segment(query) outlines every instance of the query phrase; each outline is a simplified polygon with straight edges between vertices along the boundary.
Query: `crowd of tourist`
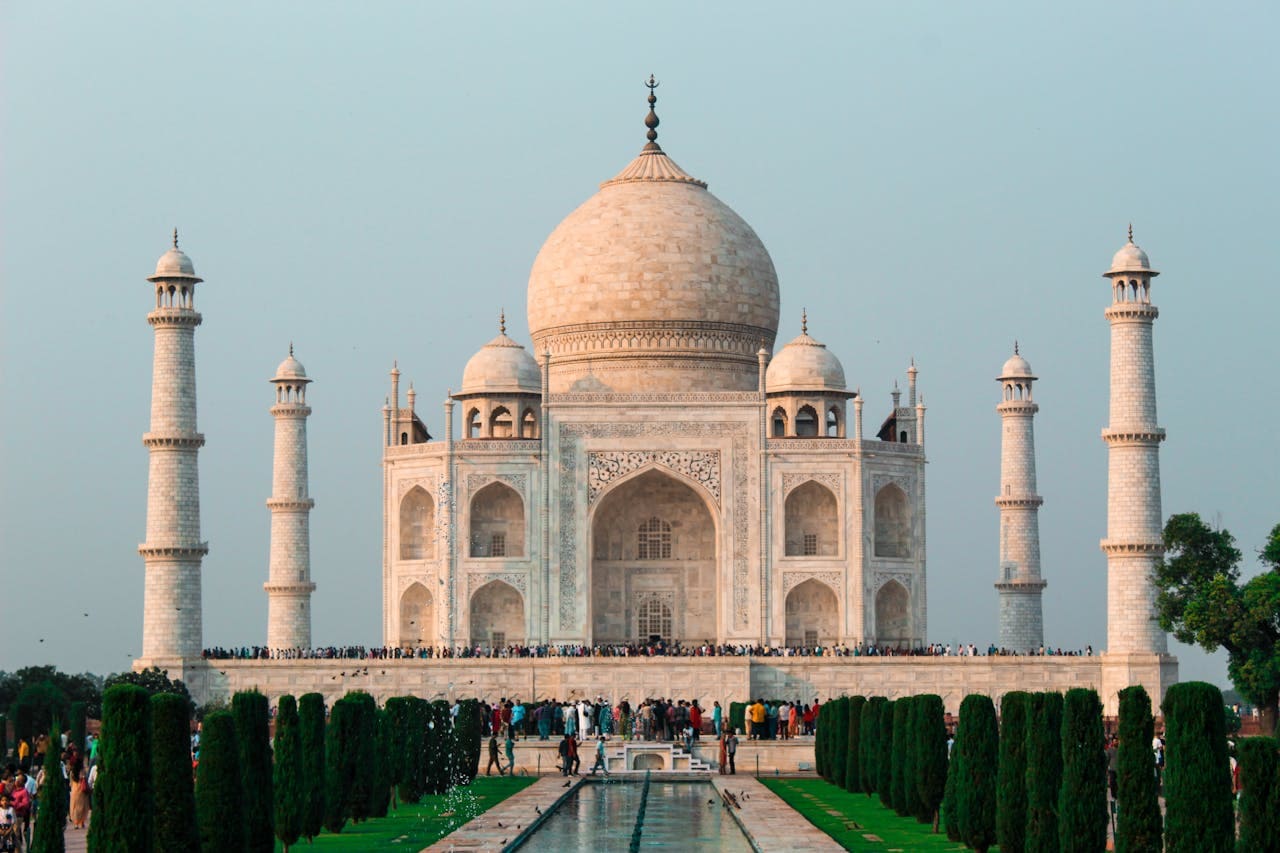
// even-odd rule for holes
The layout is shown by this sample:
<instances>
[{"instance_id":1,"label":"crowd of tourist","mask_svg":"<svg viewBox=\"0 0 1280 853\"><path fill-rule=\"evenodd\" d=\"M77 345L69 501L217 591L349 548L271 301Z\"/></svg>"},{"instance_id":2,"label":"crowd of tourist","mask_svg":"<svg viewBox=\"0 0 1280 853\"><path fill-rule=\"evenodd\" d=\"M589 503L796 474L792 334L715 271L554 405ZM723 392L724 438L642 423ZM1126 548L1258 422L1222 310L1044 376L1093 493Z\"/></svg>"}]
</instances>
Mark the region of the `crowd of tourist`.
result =
<instances>
[{"instance_id":1,"label":"crowd of tourist","mask_svg":"<svg viewBox=\"0 0 1280 853\"><path fill-rule=\"evenodd\" d=\"M1037 649L1022 651L990 645L984 650L973 644L932 643L919 646L860 643L855 645L805 646L767 646L744 644L712 644L686 645L677 641L672 643L552 644L527 645L511 644L495 648L487 645L462 646L372 647L358 646L274 649L263 646L216 647L203 650L203 657L208 660L301 660L312 659L371 660L479 658L497 659L520 658L711 657L791 657L962 656L1093 656L1092 646L1074 651L1042 646Z\"/></svg>"},{"instance_id":2,"label":"crowd of tourist","mask_svg":"<svg viewBox=\"0 0 1280 853\"><path fill-rule=\"evenodd\" d=\"M90 734L83 746L70 741L71 732L62 732L59 743L54 743L47 734L31 740L20 739L0 771L0 853L27 850L30 844L41 798L46 782L45 758L51 748L58 750L59 764L69 795L68 827L72 830L84 830L88 824L92 789L98 778L98 738Z\"/></svg>"}]
</instances>

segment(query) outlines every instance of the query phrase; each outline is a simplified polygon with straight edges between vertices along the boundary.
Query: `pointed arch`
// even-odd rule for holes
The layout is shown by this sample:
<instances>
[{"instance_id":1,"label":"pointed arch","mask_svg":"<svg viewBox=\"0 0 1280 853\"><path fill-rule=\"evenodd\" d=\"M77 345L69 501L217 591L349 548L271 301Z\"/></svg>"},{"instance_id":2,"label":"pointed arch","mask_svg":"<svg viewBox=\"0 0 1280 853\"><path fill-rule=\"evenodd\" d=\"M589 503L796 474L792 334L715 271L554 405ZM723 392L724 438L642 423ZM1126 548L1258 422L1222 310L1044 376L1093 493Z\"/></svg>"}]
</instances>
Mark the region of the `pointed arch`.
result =
<instances>
[{"instance_id":1,"label":"pointed arch","mask_svg":"<svg viewBox=\"0 0 1280 853\"><path fill-rule=\"evenodd\" d=\"M489 437L497 439L515 437L515 429L511 412L506 406L498 406L491 413L489 419Z\"/></svg>"},{"instance_id":2,"label":"pointed arch","mask_svg":"<svg viewBox=\"0 0 1280 853\"><path fill-rule=\"evenodd\" d=\"M469 537L471 557L523 557L525 552L525 511L523 499L515 489L501 481L494 481L483 487L474 494L470 502Z\"/></svg>"},{"instance_id":3,"label":"pointed arch","mask_svg":"<svg viewBox=\"0 0 1280 853\"><path fill-rule=\"evenodd\" d=\"M896 580L889 580L877 591L875 599L875 615L876 637L879 644L899 646L909 644L911 640L910 596L905 586Z\"/></svg>"},{"instance_id":4,"label":"pointed arch","mask_svg":"<svg viewBox=\"0 0 1280 853\"><path fill-rule=\"evenodd\" d=\"M839 405L831 405L826 412L826 428L825 435L828 437L842 437L844 432L843 416Z\"/></svg>"},{"instance_id":5,"label":"pointed arch","mask_svg":"<svg viewBox=\"0 0 1280 853\"><path fill-rule=\"evenodd\" d=\"M467 439L477 439L482 437L483 425L481 414L478 408L473 408L468 411L466 420L465 435Z\"/></svg>"},{"instance_id":6,"label":"pointed arch","mask_svg":"<svg viewBox=\"0 0 1280 853\"><path fill-rule=\"evenodd\" d=\"M520 437L524 439L534 439L538 438L538 425L536 416L532 408L526 408L521 416L520 433Z\"/></svg>"},{"instance_id":7,"label":"pointed arch","mask_svg":"<svg viewBox=\"0 0 1280 853\"><path fill-rule=\"evenodd\" d=\"M492 580L478 588L472 595L470 601L470 645L500 649L511 644L524 644L526 640L526 621L524 597L515 587L501 580Z\"/></svg>"},{"instance_id":8,"label":"pointed arch","mask_svg":"<svg viewBox=\"0 0 1280 853\"><path fill-rule=\"evenodd\" d=\"M795 417L795 437L817 437L819 433L819 418L817 412L812 405L805 405L798 410Z\"/></svg>"},{"instance_id":9,"label":"pointed arch","mask_svg":"<svg viewBox=\"0 0 1280 853\"><path fill-rule=\"evenodd\" d=\"M835 644L839 639L839 605L836 593L826 584L811 577L797 585L787 594L785 602L785 644L789 647L810 647Z\"/></svg>"},{"instance_id":10,"label":"pointed arch","mask_svg":"<svg viewBox=\"0 0 1280 853\"><path fill-rule=\"evenodd\" d=\"M414 486L405 495L400 502L399 521L399 555L401 560L414 560L435 559L435 512L434 501L430 494L420 486Z\"/></svg>"},{"instance_id":11,"label":"pointed arch","mask_svg":"<svg viewBox=\"0 0 1280 853\"><path fill-rule=\"evenodd\" d=\"M778 406L773 411L771 418L771 436L777 438L785 437L787 434L788 418L785 410L782 406Z\"/></svg>"},{"instance_id":12,"label":"pointed arch","mask_svg":"<svg viewBox=\"0 0 1280 853\"><path fill-rule=\"evenodd\" d=\"M400 647L417 647L432 644L434 635L434 619L435 613L433 597L423 584L414 581L400 596L399 641Z\"/></svg>"},{"instance_id":13,"label":"pointed arch","mask_svg":"<svg viewBox=\"0 0 1280 853\"><path fill-rule=\"evenodd\" d=\"M888 483L876 493L874 504L874 526L875 538L874 553L876 557L907 558L912 557L911 538L912 519L910 504L904 491L896 483Z\"/></svg>"},{"instance_id":14,"label":"pointed arch","mask_svg":"<svg viewBox=\"0 0 1280 853\"><path fill-rule=\"evenodd\" d=\"M827 487L813 480L809 480L788 492L784 505L784 556L836 556L839 552L839 514L837 496Z\"/></svg>"}]
</instances>

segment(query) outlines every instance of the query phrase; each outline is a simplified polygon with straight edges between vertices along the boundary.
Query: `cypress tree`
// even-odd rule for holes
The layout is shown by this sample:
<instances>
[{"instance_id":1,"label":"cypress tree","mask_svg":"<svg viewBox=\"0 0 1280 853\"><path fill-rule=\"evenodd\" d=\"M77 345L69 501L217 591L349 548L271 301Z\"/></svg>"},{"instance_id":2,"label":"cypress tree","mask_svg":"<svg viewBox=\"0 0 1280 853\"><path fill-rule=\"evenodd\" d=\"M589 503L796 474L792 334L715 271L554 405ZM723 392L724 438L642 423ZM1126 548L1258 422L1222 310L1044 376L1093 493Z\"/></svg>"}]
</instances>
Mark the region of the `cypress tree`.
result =
<instances>
[{"instance_id":1,"label":"cypress tree","mask_svg":"<svg viewBox=\"0 0 1280 853\"><path fill-rule=\"evenodd\" d=\"M997 787L997 840L1001 853L1022 853L1025 849L1025 837L1027 821L1026 757L1028 720L1031 694L1020 691L1006 693L1001 702L999 760Z\"/></svg>"},{"instance_id":2,"label":"cypress tree","mask_svg":"<svg viewBox=\"0 0 1280 853\"><path fill-rule=\"evenodd\" d=\"M887 700L880 696L873 696L863 705L861 728L859 740L860 790L870 795L876 791L878 776L879 739L880 729L880 715Z\"/></svg>"},{"instance_id":3,"label":"cypress tree","mask_svg":"<svg viewBox=\"0 0 1280 853\"><path fill-rule=\"evenodd\" d=\"M1164 786L1166 806L1165 841L1167 853L1227 853L1234 849L1234 820L1232 802L1232 787L1226 741L1224 705L1218 687L1202 682L1186 682L1170 686L1163 702L1167 753Z\"/></svg>"},{"instance_id":4,"label":"cypress tree","mask_svg":"<svg viewBox=\"0 0 1280 853\"><path fill-rule=\"evenodd\" d=\"M67 782L63 777L59 752L51 748L45 752L43 765L45 781L39 793L39 803L34 830L28 853L65 853L65 830L69 808L69 794ZM51 728L50 741L56 744L59 733L56 721Z\"/></svg>"},{"instance_id":5,"label":"cypress tree","mask_svg":"<svg viewBox=\"0 0 1280 853\"><path fill-rule=\"evenodd\" d=\"M481 752L481 707L477 699L465 699L460 704L459 712L453 724L458 730L452 733L452 738L458 745L457 756L460 761L452 784L468 785L474 780L478 772ZM447 747L451 734L449 705L442 700L437 700L433 707L443 708L443 714L439 726L445 727L443 732L432 729L434 735L428 735L433 747L430 752L437 756L440 748ZM442 769L447 767L447 755L441 755L435 761ZM437 783L436 794L448 788L448 783Z\"/></svg>"},{"instance_id":6,"label":"cypress tree","mask_svg":"<svg viewBox=\"0 0 1280 853\"><path fill-rule=\"evenodd\" d=\"M911 769L908 765L908 745L910 741L909 721L912 702L912 697L903 697L895 701L894 708L891 765L891 806L901 816L911 815L907 791L908 775Z\"/></svg>"},{"instance_id":7,"label":"cypress tree","mask_svg":"<svg viewBox=\"0 0 1280 853\"><path fill-rule=\"evenodd\" d=\"M831 769L831 782L842 789L845 784L847 764L849 699L845 695L826 703L833 709L831 724L833 730L830 742L831 746L827 759Z\"/></svg>"},{"instance_id":8,"label":"cypress tree","mask_svg":"<svg viewBox=\"0 0 1280 853\"><path fill-rule=\"evenodd\" d=\"M391 749L386 756L387 760L386 771L391 784L397 787L396 793L401 801L408 802L401 792L407 792L406 784L412 751L410 728L408 724L409 697L392 697L387 700L384 706L391 734L390 739L393 744L398 744L398 748Z\"/></svg>"},{"instance_id":9,"label":"cypress tree","mask_svg":"<svg viewBox=\"0 0 1280 853\"><path fill-rule=\"evenodd\" d=\"M1141 685L1122 689L1119 694L1119 739L1117 761L1117 809L1115 835L1117 853L1161 853L1163 848L1162 833L1163 820L1158 801L1159 795L1154 753L1151 748L1154 732L1154 723L1149 696Z\"/></svg>"},{"instance_id":10,"label":"cypress tree","mask_svg":"<svg viewBox=\"0 0 1280 853\"><path fill-rule=\"evenodd\" d=\"M941 810L947 836L950 841L961 842L962 838L958 809L958 791L963 782L964 769L962 757L962 744L959 738L960 727L958 721L952 739L953 741L949 756L943 802Z\"/></svg>"},{"instance_id":11,"label":"cypress tree","mask_svg":"<svg viewBox=\"0 0 1280 853\"><path fill-rule=\"evenodd\" d=\"M301 827L301 835L309 840L318 835L323 825L325 807L324 790L326 766L325 735L325 722L326 710L323 696L318 693L309 693L302 696L299 703L299 722L301 747L303 759L303 803Z\"/></svg>"},{"instance_id":12,"label":"cypress tree","mask_svg":"<svg viewBox=\"0 0 1280 853\"><path fill-rule=\"evenodd\" d=\"M848 720L847 733L845 781L844 788L851 792L861 791L860 748L862 711L866 703L866 698L862 696L855 696L847 700L847 714Z\"/></svg>"},{"instance_id":13,"label":"cypress tree","mask_svg":"<svg viewBox=\"0 0 1280 853\"><path fill-rule=\"evenodd\" d=\"M413 704L414 723L419 733L419 751L416 761L416 778L415 785L420 799L423 794L433 793L435 767L434 766L433 717L434 713L428 701L414 697ZM463 759L459 756L456 760L460 768Z\"/></svg>"},{"instance_id":14,"label":"cypress tree","mask_svg":"<svg viewBox=\"0 0 1280 853\"><path fill-rule=\"evenodd\" d=\"M815 755L815 768L820 778L830 781L828 764L826 760L825 748L829 733L830 707L832 702L828 701L825 705L820 706L818 713L815 719L815 739L814 743Z\"/></svg>"},{"instance_id":15,"label":"cypress tree","mask_svg":"<svg viewBox=\"0 0 1280 853\"><path fill-rule=\"evenodd\" d=\"M1062 726L1063 774L1059 797L1059 849L1065 853L1091 853L1105 848L1108 822L1106 776L1107 763L1102 722L1102 705L1095 690L1075 687L1065 694Z\"/></svg>"},{"instance_id":16,"label":"cypress tree","mask_svg":"<svg viewBox=\"0 0 1280 853\"><path fill-rule=\"evenodd\" d=\"M998 736L996 715L992 700L985 695L971 694L961 704L959 737L963 739L964 775L956 789L957 811L962 839L967 845L982 853L992 846L996 839L996 787L998 768Z\"/></svg>"},{"instance_id":17,"label":"cypress tree","mask_svg":"<svg viewBox=\"0 0 1280 853\"><path fill-rule=\"evenodd\" d=\"M1057 853L1059 840L1058 829L1058 799L1062 775L1061 727L1062 713L1062 696L1056 692L1033 694L1028 715L1027 743L1025 760L1027 765L1027 827L1025 836L1026 850L1032 853Z\"/></svg>"},{"instance_id":18,"label":"cypress tree","mask_svg":"<svg viewBox=\"0 0 1280 853\"><path fill-rule=\"evenodd\" d=\"M336 701L331 709L325 735L324 828L335 834L341 832L349 816L351 789L355 768L349 765L355 751L351 743L355 736L355 705L346 697Z\"/></svg>"},{"instance_id":19,"label":"cypress tree","mask_svg":"<svg viewBox=\"0 0 1280 853\"><path fill-rule=\"evenodd\" d=\"M306 772L302 746L300 722L296 700L290 695L284 695L279 700L276 718L272 793L273 797L274 831L286 853L301 837L306 807Z\"/></svg>"},{"instance_id":20,"label":"cypress tree","mask_svg":"<svg viewBox=\"0 0 1280 853\"><path fill-rule=\"evenodd\" d=\"M200 842L192 774L190 705L186 697L170 693L157 693L150 696L152 757L151 765L154 812L152 842L154 851L189 851L199 849Z\"/></svg>"},{"instance_id":21,"label":"cypress tree","mask_svg":"<svg viewBox=\"0 0 1280 853\"><path fill-rule=\"evenodd\" d=\"M74 744L76 748L82 755L86 755L87 750L86 739L87 711L87 703L83 701L78 701L70 703L70 729L69 744ZM0 750L0 756L4 752Z\"/></svg>"},{"instance_id":22,"label":"cypress tree","mask_svg":"<svg viewBox=\"0 0 1280 853\"><path fill-rule=\"evenodd\" d=\"M240 788L239 747L234 718L230 711L214 711L203 720L199 765L197 769L196 807L201 853L241 853L247 849L243 814L244 802ZM110 850L129 848L96 848Z\"/></svg>"},{"instance_id":23,"label":"cypress tree","mask_svg":"<svg viewBox=\"0 0 1280 853\"><path fill-rule=\"evenodd\" d=\"M344 761L353 774L349 798L349 815L356 824L368 819L374 812L375 799L374 788L378 759L376 744L376 703L370 695L361 691L355 691L347 694L346 699L353 703L353 721L352 736L346 744L353 754Z\"/></svg>"},{"instance_id":24,"label":"cypress tree","mask_svg":"<svg viewBox=\"0 0 1280 853\"><path fill-rule=\"evenodd\" d=\"M387 817L392 791L392 752L400 749L393 737L389 715L386 709L374 709L375 732L375 749L377 756L373 779L372 816L378 818Z\"/></svg>"},{"instance_id":25,"label":"cypress tree","mask_svg":"<svg viewBox=\"0 0 1280 853\"><path fill-rule=\"evenodd\" d=\"M8 720L6 714L0 714L0 762L7 763L9 749L7 737L8 735Z\"/></svg>"},{"instance_id":26,"label":"cypress tree","mask_svg":"<svg viewBox=\"0 0 1280 853\"><path fill-rule=\"evenodd\" d=\"M1271 737L1253 737L1239 741L1238 752L1241 785L1240 808L1240 838L1239 849L1246 851L1280 851L1280 778L1277 774L1277 740Z\"/></svg>"},{"instance_id":27,"label":"cypress tree","mask_svg":"<svg viewBox=\"0 0 1280 853\"><path fill-rule=\"evenodd\" d=\"M917 717L915 728L917 790L920 808L916 817L922 822L931 823L934 833L938 831L940 809L944 793L948 768L944 703L937 694L925 694L915 698L915 705Z\"/></svg>"},{"instance_id":28,"label":"cypress tree","mask_svg":"<svg viewBox=\"0 0 1280 853\"><path fill-rule=\"evenodd\" d=\"M107 689L103 695L101 741L100 753L103 765L99 772L95 789L93 815L88 836L88 845L95 851L129 851L133 853L149 853L152 834L151 748L150 697L147 689L131 684L117 684Z\"/></svg>"},{"instance_id":29,"label":"cypress tree","mask_svg":"<svg viewBox=\"0 0 1280 853\"><path fill-rule=\"evenodd\" d=\"M893 808L892 791L892 779L895 713L894 711L895 701L887 700L881 711L880 722L877 789L882 804L889 808Z\"/></svg>"},{"instance_id":30,"label":"cypress tree","mask_svg":"<svg viewBox=\"0 0 1280 853\"><path fill-rule=\"evenodd\" d=\"M272 776L269 727L269 704L267 698L257 690L237 692L232 699L232 712L235 723L240 759L240 771L247 850L251 853L273 853L275 844L273 822Z\"/></svg>"}]
</instances>

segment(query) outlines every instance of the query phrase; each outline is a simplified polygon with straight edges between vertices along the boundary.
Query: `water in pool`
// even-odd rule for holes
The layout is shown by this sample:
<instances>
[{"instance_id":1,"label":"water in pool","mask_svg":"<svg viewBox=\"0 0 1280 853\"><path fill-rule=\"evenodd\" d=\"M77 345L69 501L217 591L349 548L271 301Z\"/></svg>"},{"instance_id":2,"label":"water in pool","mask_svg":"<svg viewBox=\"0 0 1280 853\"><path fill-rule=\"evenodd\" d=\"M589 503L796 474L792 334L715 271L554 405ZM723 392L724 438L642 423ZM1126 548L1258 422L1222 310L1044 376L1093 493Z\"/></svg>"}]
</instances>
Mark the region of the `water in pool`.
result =
<instances>
[{"instance_id":1,"label":"water in pool","mask_svg":"<svg viewBox=\"0 0 1280 853\"><path fill-rule=\"evenodd\" d=\"M703 782L651 781L645 796L645 783L610 781L583 785L551 815L520 848L527 851L550 850L556 853L615 851L631 851L634 837L638 849L677 849L751 853L751 846L733 818L727 813L713 785Z\"/></svg>"}]
</instances>

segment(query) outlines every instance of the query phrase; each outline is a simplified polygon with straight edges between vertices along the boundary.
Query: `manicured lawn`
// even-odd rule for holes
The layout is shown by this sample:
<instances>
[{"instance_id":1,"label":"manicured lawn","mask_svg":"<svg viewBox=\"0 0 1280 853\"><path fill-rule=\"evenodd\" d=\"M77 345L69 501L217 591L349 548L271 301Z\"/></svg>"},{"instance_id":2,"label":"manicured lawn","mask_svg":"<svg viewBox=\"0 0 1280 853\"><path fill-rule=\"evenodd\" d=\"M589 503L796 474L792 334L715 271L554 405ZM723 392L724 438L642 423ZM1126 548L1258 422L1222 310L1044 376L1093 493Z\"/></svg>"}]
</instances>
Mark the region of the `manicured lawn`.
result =
<instances>
[{"instance_id":1,"label":"manicured lawn","mask_svg":"<svg viewBox=\"0 0 1280 853\"><path fill-rule=\"evenodd\" d=\"M335 835L324 831L309 846L304 838L291 848L298 853L352 853L383 850L418 851L445 836L476 816L537 781L537 777L486 777L480 776L469 786L444 795L424 797L421 803L414 805L402 805L385 818L369 820L359 824L347 823L340 834ZM277 840L277 851L284 850Z\"/></svg>"},{"instance_id":2,"label":"manicured lawn","mask_svg":"<svg viewBox=\"0 0 1280 853\"><path fill-rule=\"evenodd\" d=\"M930 825L921 824L912 818L904 818L882 805L878 797L850 793L819 779L795 779L761 778L762 782L807 819L847 849L853 851L960 851L966 849L963 844L949 841L943 831L935 835Z\"/></svg>"}]
</instances>

